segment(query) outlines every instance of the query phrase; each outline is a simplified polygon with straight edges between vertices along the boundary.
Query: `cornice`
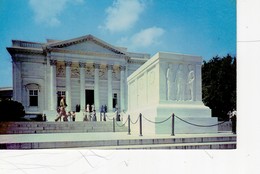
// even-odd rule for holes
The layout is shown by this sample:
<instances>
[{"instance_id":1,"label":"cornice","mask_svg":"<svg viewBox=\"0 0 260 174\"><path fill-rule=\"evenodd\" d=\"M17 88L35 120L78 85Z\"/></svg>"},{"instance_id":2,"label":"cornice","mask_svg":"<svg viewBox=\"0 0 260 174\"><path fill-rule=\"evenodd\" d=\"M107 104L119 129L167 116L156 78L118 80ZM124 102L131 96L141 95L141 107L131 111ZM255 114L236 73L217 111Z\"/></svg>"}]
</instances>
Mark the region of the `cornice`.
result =
<instances>
[{"instance_id":1,"label":"cornice","mask_svg":"<svg viewBox=\"0 0 260 174\"><path fill-rule=\"evenodd\" d=\"M88 52L83 51L69 50L58 48L53 48L51 52L64 53L73 54L86 55L90 56L105 57L112 57L123 58L128 59L128 56L124 55L113 54L105 53L94 52L86 51Z\"/></svg>"},{"instance_id":2,"label":"cornice","mask_svg":"<svg viewBox=\"0 0 260 174\"><path fill-rule=\"evenodd\" d=\"M13 47L7 47L7 49L10 54L11 55L19 53L29 54L42 55L44 54L42 53L44 53L42 49L38 48L29 48Z\"/></svg>"},{"instance_id":3,"label":"cornice","mask_svg":"<svg viewBox=\"0 0 260 174\"><path fill-rule=\"evenodd\" d=\"M56 48L61 48L76 44L81 43L87 41L89 41L93 42L98 45L102 46L102 47L112 51L113 52L117 54L126 55L126 52L113 46L108 43L104 42L104 41L97 38L91 35L86 35L81 37L68 40L58 42L54 43L46 44L46 50L50 50L51 51L55 49Z\"/></svg>"}]
</instances>

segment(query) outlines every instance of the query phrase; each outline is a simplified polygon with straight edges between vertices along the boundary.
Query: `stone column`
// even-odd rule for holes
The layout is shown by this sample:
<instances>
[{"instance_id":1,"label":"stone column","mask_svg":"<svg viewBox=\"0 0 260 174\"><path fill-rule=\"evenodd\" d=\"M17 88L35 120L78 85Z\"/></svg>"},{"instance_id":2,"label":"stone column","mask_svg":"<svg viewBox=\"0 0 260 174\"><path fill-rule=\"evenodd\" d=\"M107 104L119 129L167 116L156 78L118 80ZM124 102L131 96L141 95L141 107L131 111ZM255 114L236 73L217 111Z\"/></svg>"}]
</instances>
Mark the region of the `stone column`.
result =
<instances>
[{"instance_id":1,"label":"stone column","mask_svg":"<svg viewBox=\"0 0 260 174\"><path fill-rule=\"evenodd\" d=\"M66 111L71 111L71 68L72 62L70 61L65 61L66 71L66 105L67 103Z\"/></svg>"},{"instance_id":2,"label":"stone column","mask_svg":"<svg viewBox=\"0 0 260 174\"><path fill-rule=\"evenodd\" d=\"M100 100L99 95L99 69L100 65L96 63L94 63L95 72L94 81L94 103L96 111L99 112L100 107L99 104L99 98Z\"/></svg>"},{"instance_id":3,"label":"stone column","mask_svg":"<svg viewBox=\"0 0 260 174\"><path fill-rule=\"evenodd\" d=\"M125 110L125 94L124 96L125 92L125 82L124 84L125 80L125 74L124 76L125 72L125 66L120 66L121 71L120 74L120 105L121 111Z\"/></svg>"},{"instance_id":4,"label":"stone column","mask_svg":"<svg viewBox=\"0 0 260 174\"><path fill-rule=\"evenodd\" d=\"M198 101L202 101L202 81L201 70L201 66L200 64L196 64L195 75L195 80L194 84L195 82L194 88L195 86L195 95L194 93L195 99L193 100Z\"/></svg>"},{"instance_id":5,"label":"stone column","mask_svg":"<svg viewBox=\"0 0 260 174\"><path fill-rule=\"evenodd\" d=\"M128 86L126 82L126 80L128 76L128 63L125 68L126 68L125 71L125 82L124 80L125 84L125 103L126 101L125 106L125 110L128 110L128 93L129 95L128 90Z\"/></svg>"},{"instance_id":6,"label":"stone column","mask_svg":"<svg viewBox=\"0 0 260 174\"><path fill-rule=\"evenodd\" d=\"M15 101L22 102L22 84L21 71L22 73L21 66L21 62L15 61L14 60L12 64L13 66L13 98Z\"/></svg>"},{"instance_id":7,"label":"stone column","mask_svg":"<svg viewBox=\"0 0 260 174\"><path fill-rule=\"evenodd\" d=\"M80 105L81 111L84 111L85 109L86 104L85 103L85 63L80 62L79 64L80 70Z\"/></svg>"},{"instance_id":8,"label":"stone column","mask_svg":"<svg viewBox=\"0 0 260 174\"><path fill-rule=\"evenodd\" d=\"M50 110L56 110L57 104L57 98L56 83L56 69L57 61L55 60L50 60Z\"/></svg>"},{"instance_id":9,"label":"stone column","mask_svg":"<svg viewBox=\"0 0 260 174\"><path fill-rule=\"evenodd\" d=\"M108 65L108 92L107 90L108 95L108 99L107 103L108 103L107 109L108 107L108 112L114 111L113 110L113 105L112 101L113 103L113 99L112 96L113 98L112 87L112 73L113 65Z\"/></svg>"}]
</instances>

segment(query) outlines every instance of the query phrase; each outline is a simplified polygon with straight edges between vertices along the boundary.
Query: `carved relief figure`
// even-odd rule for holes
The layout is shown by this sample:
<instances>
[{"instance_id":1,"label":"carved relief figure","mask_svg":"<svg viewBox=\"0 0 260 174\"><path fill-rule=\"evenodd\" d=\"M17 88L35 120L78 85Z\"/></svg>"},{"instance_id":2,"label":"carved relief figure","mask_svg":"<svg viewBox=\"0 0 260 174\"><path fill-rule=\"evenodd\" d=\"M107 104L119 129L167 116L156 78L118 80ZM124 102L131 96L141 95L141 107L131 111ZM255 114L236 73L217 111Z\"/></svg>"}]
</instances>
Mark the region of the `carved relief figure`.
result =
<instances>
[{"instance_id":1,"label":"carved relief figure","mask_svg":"<svg viewBox=\"0 0 260 174\"><path fill-rule=\"evenodd\" d=\"M189 65L188 68L189 68L188 81L188 88L190 97L190 101L194 101L194 84L195 76L194 71L192 65Z\"/></svg>"},{"instance_id":2,"label":"carved relief figure","mask_svg":"<svg viewBox=\"0 0 260 174\"><path fill-rule=\"evenodd\" d=\"M112 74L113 80L119 80L120 78L120 73L119 75L120 71L119 68L115 68L114 70L113 68Z\"/></svg>"},{"instance_id":3,"label":"carved relief figure","mask_svg":"<svg viewBox=\"0 0 260 174\"><path fill-rule=\"evenodd\" d=\"M172 78L173 80L172 75L173 75L172 70L172 66L173 65L169 64L166 72L166 83L167 83L166 87L167 89L166 91L167 95L166 93L167 100L171 100L172 98L173 89L172 91L173 84L171 83L173 82Z\"/></svg>"},{"instance_id":4,"label":"carved relief figure","mask_svg":"<svg viewBox=\"0 0 260 174\"><path fill-rule=\"evenodd\" d=\"M184 99L185 83L185 78L184 73L183 66L181 63L178 68L175 80L177 86L177 90L176 99L179 101L183 101Z\"/></svg>"},{"instance_id":5,"label":"carved relief figure","mask_svg":"<svg viewBox=\"0 0 260 174\"><path fill-rule=\"evenodd\" d=\"M75 78L78 78L80 74L79 71L79 67L73 67L71 70L71 76Z\"/></svg>"},{"instance_id":6,"label":"carved relief figure","mask_svg":"<svg viewBox=\"0 0 260 174\"><path fill-rule=\"evenodd\" d=\"M65 75L65 71L63 66L61 64L58 69L57 67L57 72L56 72L58 77L64 77Z\"/></svg>"},{"instance_id":7,"label":"carved relief figure","mask_svg":"<svg viewBox=\"0 0 260 174\"><path fill-rule=\"evenodd\" d=\"M105 68L100 68L99 72L99 76L101 80L106 80L107 78L106 79L107 75L106 76L107 69Z\"/></svg>"},{"instance_id":8,"label":"carved relief figure","mask_svg":"<svg viewBox=\"0 0 260 174\"><path fill-rule=\"evenodd\" d=\"M93 78L94 76L94 68L92 67L87 66L86 69L86 78Z\"/></svg>"}]
</instances>

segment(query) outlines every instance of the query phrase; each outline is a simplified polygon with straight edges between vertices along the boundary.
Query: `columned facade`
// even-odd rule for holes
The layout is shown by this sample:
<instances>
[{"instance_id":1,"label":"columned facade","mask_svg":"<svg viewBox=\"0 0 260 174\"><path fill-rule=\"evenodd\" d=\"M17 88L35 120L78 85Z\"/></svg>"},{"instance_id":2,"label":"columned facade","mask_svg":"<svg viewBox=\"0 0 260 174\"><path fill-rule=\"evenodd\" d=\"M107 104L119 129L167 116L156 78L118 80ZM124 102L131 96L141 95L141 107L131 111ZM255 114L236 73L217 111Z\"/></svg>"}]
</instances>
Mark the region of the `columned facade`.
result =
<instances>
[{"instance_id":1,"label":"columned facade","mask_svg":"<svg viewBox=\"0 0 260 174\"><path fill-rule=\"evenodd\" d=\"M48 40L47 43L42 43L13 40L13 46L7 48L13 61L13 72L14 100L21 101L25 108L25 112L28 113L27 108L31 108L35 114L46 114L49 121L53 121L57 114L56 110L62 97L65 97L67 106L65 111L76 111L76 106L80 106L80 111L84 111L87 104L94 105L97 114L102 106L106 105L108 112L114 112L117 107L120 111L127 110L127 95L126 78L131 74L150 58L149 54L127 52L127 48L116 47L97 38L91 35L87 35L69 40L59 41Z\"/></svg>"}]
</instances>

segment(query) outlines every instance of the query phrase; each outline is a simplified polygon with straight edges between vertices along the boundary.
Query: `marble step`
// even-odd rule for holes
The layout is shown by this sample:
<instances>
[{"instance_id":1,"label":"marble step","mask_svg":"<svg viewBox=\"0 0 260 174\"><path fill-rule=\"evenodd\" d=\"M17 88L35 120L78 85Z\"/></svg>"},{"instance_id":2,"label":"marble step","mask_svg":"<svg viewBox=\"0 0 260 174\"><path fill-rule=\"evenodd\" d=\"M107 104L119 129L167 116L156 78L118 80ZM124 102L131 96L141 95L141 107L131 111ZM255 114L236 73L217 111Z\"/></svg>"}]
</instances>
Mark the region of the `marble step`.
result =
<instances>
[{"instance_id":1,"label":"marble step","mask_svg":"<svg viewBox=\"0 0 260 174\"><path fill-rule=\"evenodd\" d=\"M90 147L82 148L81 146L81 149L90 149L109 150L129 150L133 149L138 150L142 150L148 149L146 150L153 149L236 149L236 142L209 142L205 143L192 143L168 144L157 144L139 145L130 145L114 146L110 146L94 147ZM78 148L72 148L75 149L80 149Z\"/></svg>"},{"instance_id":2,"label":"marble step","mask_svg":"<svg viewBox=\"0 0 260 174\"><path fill-rule=\"evenodd\" d=\"M1 149L39 149L70 148L109 149L236 149L236 136L231 134L223 136L219 135L212 136L207 136L199 135L201 136L192 135L192 137L185 137L166 136L161 138L156 136L147 138L148 137L138 137L129 135L125 135L118 137L113 136L112 132L110 137L108 134L102 135L102 133L98 134L89 134L93 137L90 137L85 134L80 139L80 135L76 134L71 134L67 136L61 136L60 134L48 136L44 135L38 137L34 134L35 135L19 135L15 135L8 141L1 141L0 146ZM3 139L6 137L2 137Z\"/></svg>"},{"instance_id":3,"label":"marble step","mask_svg":"<svg viewBox=\"0 0 260 174\"><path fill-rule=\"evenodd\" d=\"M108 121L106 122L4 122L0 123L0 134L18 134L49 133L74 133L79 132L77 133L84 132L113 132L113 122ZM124 123L118 121L116 125L115 123L115 131L118 132L126 132L128 127L124 126L120 126Z\"/></svg>"}]
</instances>

